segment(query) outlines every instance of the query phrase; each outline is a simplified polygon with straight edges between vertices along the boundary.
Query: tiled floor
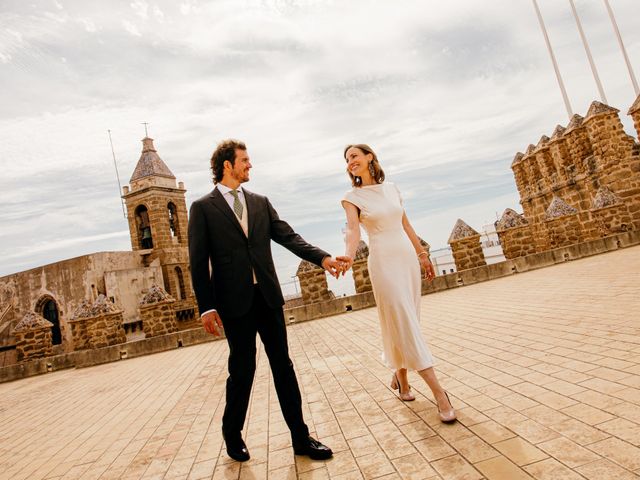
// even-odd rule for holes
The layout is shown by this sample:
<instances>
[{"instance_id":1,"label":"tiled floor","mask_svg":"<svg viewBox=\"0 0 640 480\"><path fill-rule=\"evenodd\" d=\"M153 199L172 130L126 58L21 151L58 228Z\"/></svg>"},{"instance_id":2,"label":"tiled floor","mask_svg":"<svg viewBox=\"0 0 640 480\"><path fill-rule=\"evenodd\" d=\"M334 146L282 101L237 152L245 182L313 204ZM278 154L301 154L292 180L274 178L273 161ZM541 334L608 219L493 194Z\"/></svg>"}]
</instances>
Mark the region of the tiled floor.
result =
<instances>
[{"instance_id":1,"label":"tiled floor","mask_svg":"<svg viewBox=\"0 0 640 480\"><path fill-rule=\"evenodd\" d=\"M461 419L451 426L439 423L429 390L414 372L410 378L418 398L409 404L399 401L389 387L390 371L379 362L380 337L374 308L289 327L291 351L303 391L305 415L311 430L337 452L332 460L322 463L294 456L274 392L265 355L261 352L245 435L253 459L242 465L227 458L219 431L223 407L227 346L221 341L85 369L63 371L0 385L0 479L80 478L93 479L137 478L348 479L366 478L552 480L572 479L621 480L640 478L640 246L544 269L422 297L422 329L439 361L437 368Z\"/></svg>"}]
</instances>

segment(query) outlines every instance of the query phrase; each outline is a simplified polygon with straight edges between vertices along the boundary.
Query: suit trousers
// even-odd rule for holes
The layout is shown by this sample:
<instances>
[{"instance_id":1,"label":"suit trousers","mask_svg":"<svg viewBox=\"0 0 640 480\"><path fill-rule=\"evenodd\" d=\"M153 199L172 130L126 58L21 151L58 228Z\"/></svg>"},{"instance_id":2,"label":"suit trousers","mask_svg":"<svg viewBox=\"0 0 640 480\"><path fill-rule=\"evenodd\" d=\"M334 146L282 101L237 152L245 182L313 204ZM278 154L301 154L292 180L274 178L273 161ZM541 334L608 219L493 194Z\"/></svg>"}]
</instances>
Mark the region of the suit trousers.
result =
<instances>
[{"instance_id":1,"label":"suit trousers","mask_svg":"<svg viewBox=\"0 0 640 480\"><path fill-rule=\"evenodd\" d=\"M289 356L286 327L282 308L274 309L268 306L258 285L253 285L254 292L252 305L248 313L239 317L229 318L221 317L230 351L228 361L229 376L226 385L226 403L222 423L222 430L225 438L238 438L245 422L256 366L256 334L259 334L269 361L276 391L284 418L291 432L293 443L303 442L309 436L309 430L303 419L301 395L293 366Z\"/></svg>"}]
</instances>

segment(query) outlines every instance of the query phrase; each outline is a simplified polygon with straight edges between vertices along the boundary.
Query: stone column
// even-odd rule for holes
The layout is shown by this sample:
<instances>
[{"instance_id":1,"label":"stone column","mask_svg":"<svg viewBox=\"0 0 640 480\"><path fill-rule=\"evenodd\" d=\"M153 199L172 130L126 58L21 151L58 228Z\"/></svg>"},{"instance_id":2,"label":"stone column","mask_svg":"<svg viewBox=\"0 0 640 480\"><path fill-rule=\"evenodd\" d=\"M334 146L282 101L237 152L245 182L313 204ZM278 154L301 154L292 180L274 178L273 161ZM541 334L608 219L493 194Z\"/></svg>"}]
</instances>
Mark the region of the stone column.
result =
<instances>
[{"instance_id":1,"label":"stone column","mask_svg":"<svg viewBox=\"0 0 640 480\"><path fill-rule=\"evenodd\" d=\"M535 150L535 154L545 189L552 189L558 182L558 174L549 150L549 143L550 139L544 134L540 139Z\"/></svg>"},{"instance_id":2,"label":"stone column","mask_svg":"<svg viewBox=\"0 0 640 480\"><path fill-rule=\"evenodd\" d=\"M545 224L548 233L549 241L549 247L553 249L576 244L583 241L583 232L577 210L555 195L547 210Z\"/></svg>"},{"instance_id":3,"label":"stone column","mask_svg":"<svg viewBox=\"0 0 640 480\"><path fill-rule=\"evenodd\" d=\"M535 242L529 224L523 216L511 209L507 208L496 225L496 230L499 237L503 252L507 259L511 259L535 253Z\"/></svg>"},{"instance_id":4,"label":"stone column","mask_svg":"<svg viewBox=\"0 0 640 480\"><path fill-rule=\"evenodd\" d=\"M566 139L571 162L566 167L566 174L570 181L577 175L583 172L583 160L593 154L593 150L583 123L584 118L578 114L574 114L569 123L563 135Z\"/></svg>"},{"instance_id":5,"label":"stone column","mask_svg":"<svg viewBox=\"0 0 640 480\"><path fill-rule=\"evenodd\" d=\"M474 268L486 265L486 263L480 240L480 234L469 226L462 220L458 219L449 238L448 242L452 249L455 264L458 271Z\"/></svg>"},{"instance_id":6,"label":"stone column","mask_svg":"<svg viewBox=\"0 0 640 480\"><path fill-rule=\"evenodd\" d=\"M325 271L320 267L305 260L302 260L299 266L296 274L299 280L304 304L315 303L332 299L333 295L328 289Z\"/></svg>"},{"instance_id":7,"label":"stone column","mask_svg":"<svg viewBox=\"0 0 640 480\"><path fill-rule=\"evenodd\" d=\"M368 269L368 260L369 250L367 244L361 240L358 246L352 268L352 272L356 293L363 293L372 290Z\"/></svg>"},{"instance_id":8,"label":"stone column","mask_svg":"<svg viewBox=\"0 0 640 480\"><path fill-rule=\"evenodd\" d=\"M139 310L143 325L143 330L145 334L145 338L172 333L178 330L175 312L173 307L175 300L165 291L159 286L154 284L149 289L142 299L139 306Z\"/></svg>"},{"instance_id":9,"label":"stone column","mask_svg":"<svg viewBox=\"0 0 640 480\"><path fill-rule=\"evenodd\" d=\"M16 347L17 361L22 362L33 359L52 355L53 351L52 342L52 335L51 331L53 324L34 312L28 312L22 319L13 329L13 333L16 339Z\"/></svg>"},{"instance_id":10,"label":"stone column","mask_svg":"<svg viewBox=\"0 0 640 480\"><path fill-rule=\"evenodd\" d=\"M567 141L564 135L566 129L559 125L557 125L549 141L549 151L556 168L558 175L558 181L563 184L568 181L567 168L571 163L571 157L568 150Z\"/></svg>"},{"instance_id":11,"label":"stone column","mask_svg":"<svg viewBox=\"0 0 640 480\"><path fill-rule=\"evenodd\" d=\"M521 200L526 196L526 186L528 182L526 177L526 173L521 163L524 154L520 152L517 152L512 162L511 167L516 185L518 191L520 196Z\"/></svg>"},{"instance_id":12,"label":"stone column","mask_svg":"<svg viewBox=\"0 0 640 480\"><path fill-rule=\"evenodd\" d=\"M609 169L627 158L633 145L633 140L625 133L621 122L618 115L619 110L594 100L591 105L585 118L582 124L586 127L589 139L593 147L593 153L598 158L605 169Z\"/></svg>"}]
</instances>

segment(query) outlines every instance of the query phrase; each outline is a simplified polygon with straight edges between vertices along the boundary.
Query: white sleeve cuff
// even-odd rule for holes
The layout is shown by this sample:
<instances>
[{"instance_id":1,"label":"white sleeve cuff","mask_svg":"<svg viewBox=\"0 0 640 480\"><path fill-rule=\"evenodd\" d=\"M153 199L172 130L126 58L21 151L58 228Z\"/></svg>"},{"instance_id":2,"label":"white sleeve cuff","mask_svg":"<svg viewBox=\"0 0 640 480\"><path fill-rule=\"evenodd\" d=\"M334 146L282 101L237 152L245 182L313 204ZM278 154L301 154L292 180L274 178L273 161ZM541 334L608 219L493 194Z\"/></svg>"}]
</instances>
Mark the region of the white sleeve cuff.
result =
<instances>
[{"instance_id":1,"label":"white sleeve cuff","mask_svg":"<svg viewBox=\"0 0 640 480\"><path fill-rule=\"evenodd\" d=\"M217 312L217 310L215 309L212 309L208 310L204 312L200 315L201 318L205 315L212 312Z\"/></svg>"}]
</instances>

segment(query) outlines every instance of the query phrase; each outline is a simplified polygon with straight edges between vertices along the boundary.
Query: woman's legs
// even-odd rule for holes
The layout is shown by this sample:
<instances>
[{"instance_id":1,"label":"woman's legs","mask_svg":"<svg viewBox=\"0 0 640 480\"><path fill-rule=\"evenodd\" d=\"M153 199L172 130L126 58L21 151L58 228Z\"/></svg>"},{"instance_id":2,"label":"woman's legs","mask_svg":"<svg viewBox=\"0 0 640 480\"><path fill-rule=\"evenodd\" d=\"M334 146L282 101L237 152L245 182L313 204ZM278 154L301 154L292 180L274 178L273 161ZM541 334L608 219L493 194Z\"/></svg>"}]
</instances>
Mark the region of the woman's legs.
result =
<instances>
[{"instance_id":1,"label":"woman's legs","mask_svg":"<svg viewBox=\"0 0 640 480\"><path fill-rule=\"evenodd\" d=\"M397 369L395 372L396 377L399 383L399 389L400 393L409 391L410 387L408 380L407 373L408 372L406 368L400 368L402 369Z\"/></svg>"},{"instance_id":2,"label":"woman's legs","mask_svg":"<svg viewBox=\"0 0 640 480\"><path fill-rule=\"evenodd\" d=\"M437 403L440 412L446 412L454 409L451 404L445 391L440 384L435 373L434 367L430 367L417 372L425 381L431 390ZM405 379L406 377L406 369L405 371Z\"/></svg>"}]
</instances>

